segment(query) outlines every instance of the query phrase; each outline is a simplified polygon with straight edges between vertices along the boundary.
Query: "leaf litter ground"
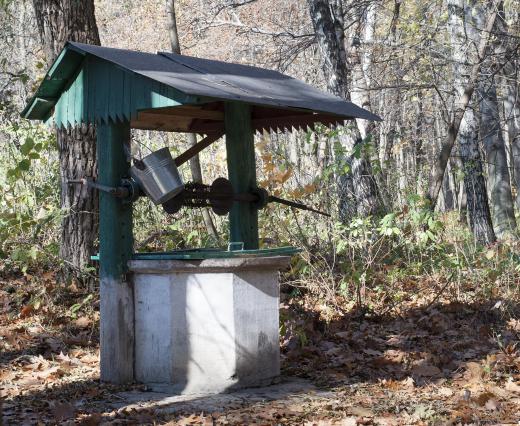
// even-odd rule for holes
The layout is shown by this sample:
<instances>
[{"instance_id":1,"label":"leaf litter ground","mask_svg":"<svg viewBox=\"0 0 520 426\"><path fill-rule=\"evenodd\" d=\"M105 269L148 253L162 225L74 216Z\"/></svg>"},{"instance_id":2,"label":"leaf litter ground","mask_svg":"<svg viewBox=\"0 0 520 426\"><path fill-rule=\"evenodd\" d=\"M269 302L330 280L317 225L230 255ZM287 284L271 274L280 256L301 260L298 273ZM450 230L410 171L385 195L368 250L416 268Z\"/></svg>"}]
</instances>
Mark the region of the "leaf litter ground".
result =
<instances>
[{"instance_id":1,"label":"leaf litter ground","mask_svg":"<svg viewBox=\"0 0 520 426\"><path fill-rule=\"evenodd\" d=\"M439 297L438 289L407 283L407 297L391 307L373 297L371 310L350 308L340 300L335 301L336 310L311 296L281 297L282 338L281 342L283 374L279 384L273 387L216 396L171 398L152 392L141 385L116 386L99 383L98 300L90 298L73 286L57 286L54 273L50 271L26 276L4 276L0 281L0 370L2 423L8 425L31 424L187 424L390 425L468 424L517 424L520 419L520 353L517 349L520 322L516 303L495 297L491 300L462 302L455 297L444 294ZM338 306L345 306L340 314Z\"/></svg>"}]
</instances>

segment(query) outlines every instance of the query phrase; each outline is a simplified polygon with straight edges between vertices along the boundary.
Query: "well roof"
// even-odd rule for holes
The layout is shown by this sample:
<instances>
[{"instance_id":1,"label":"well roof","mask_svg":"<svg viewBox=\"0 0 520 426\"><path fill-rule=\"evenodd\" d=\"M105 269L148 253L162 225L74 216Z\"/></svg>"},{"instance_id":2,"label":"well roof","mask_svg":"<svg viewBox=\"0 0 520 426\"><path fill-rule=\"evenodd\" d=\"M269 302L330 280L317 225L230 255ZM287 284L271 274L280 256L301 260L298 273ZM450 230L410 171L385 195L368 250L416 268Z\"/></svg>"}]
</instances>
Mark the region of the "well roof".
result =
<instances>
[{"instance_id":1,"label":"well roof","mask_svg":"<svg viewBox=\"0 0 520 426\"><path fill-rule=\"evenodd\" d=\"M347 119L358 118L370 120L381 120L378 116L352 103L319 90L310 85L276 71L256 67L162 52L155 54L69 42L51 67L35 94L21 114L25 118L46 120L54 115L57 125L114 120L129 120L132 127L136 128L205 133L223 129L223 103L227 101L246 103L252 106L253 126L255 130L311 126L315 123L340 124Z\"/></svg>"}]
</instances>

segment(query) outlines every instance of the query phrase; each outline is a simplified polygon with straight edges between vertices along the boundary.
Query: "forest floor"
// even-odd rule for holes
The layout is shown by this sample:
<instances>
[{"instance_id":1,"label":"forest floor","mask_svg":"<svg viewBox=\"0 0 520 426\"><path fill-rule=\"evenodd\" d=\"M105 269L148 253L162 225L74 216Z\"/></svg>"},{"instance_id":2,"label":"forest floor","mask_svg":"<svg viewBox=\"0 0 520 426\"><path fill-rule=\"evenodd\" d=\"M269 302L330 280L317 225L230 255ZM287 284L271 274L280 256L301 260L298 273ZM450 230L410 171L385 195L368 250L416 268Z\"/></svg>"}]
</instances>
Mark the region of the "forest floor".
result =
<instances>
[{"instance_id":1,"label":"forest floor","mask_svg":"<svg viewBox=\"0 0 520 426\"><path fill-rule=\"evenodd\" d=\"M309 296L283 297L282 382L273 389L198 400L197 404L137 402L146 390L141 386L111 386L99 382L98 301L73 287L57 287L54 272L42 272L32 275L0 277L0 378L2 397L1 424L11 425L28 424L201 424L378 425L481 424L520 424L520 352L517 348L520 332L520 309L514 302L501 299L499 294L484 302L454 297L450 289L435 283L419 283L412 280L398 285L405 295L397 304L379 303L375 294L370 309L348 309L341 314Z\"/></svg>"}]
</instances>

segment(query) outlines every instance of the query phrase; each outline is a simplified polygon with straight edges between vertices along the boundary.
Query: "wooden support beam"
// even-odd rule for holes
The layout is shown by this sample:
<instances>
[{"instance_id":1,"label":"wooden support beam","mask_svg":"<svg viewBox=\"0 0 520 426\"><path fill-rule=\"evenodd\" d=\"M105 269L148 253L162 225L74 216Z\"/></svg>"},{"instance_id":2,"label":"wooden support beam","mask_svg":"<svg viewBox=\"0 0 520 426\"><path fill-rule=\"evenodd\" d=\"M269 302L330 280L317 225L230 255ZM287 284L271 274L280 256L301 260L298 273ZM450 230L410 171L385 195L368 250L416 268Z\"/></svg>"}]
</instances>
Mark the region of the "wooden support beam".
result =
<instances>
[{"instance_id":1,"label":"wooden support beam","mask_svg":"<svg viewBox=\"0 0 520 426\"><path fill-rule=\"evenodd\" d=\"M188 161L204 149L223 136L223 132L219 132L210 134L196 144L192 146L187 150L175 158L175 163L177 167L183 164Z\"/></svg>"},{"instance_id":2,"label":"wooden support beam","mask_svg":"<svg viewBox=\"0 0 520 426\"><path fill-rule=\"evenodd\" d=\"M110 194L100 191L100 328L100 380L115 383L131 383L134 379L134 310L132 285L127 276L127 262L131 258L133 247L132 224L132 203L126 203ZM110 123L97 125L98 183L109 186L118 186L122 178L129 177L129 169L130 165L123 147L130 144L130 123Z\"/></svg>"},{"instance_id":3,"label":"wooden support beam","mask_svg":"<svg viewBox=\"0 0 520 426\"><path fill-rule=\"evenodd\" d=\"M227 162L229 179L236 193L244 193L256 188L256 170L253 129L251 122L251 109L249 105L231 102L225 104L225 119ZM258 210L250 202L235 202L229 214L230 242L244 242L244 249L255 249L259 248L258 225Z\"/></svg>"}]
</instances>

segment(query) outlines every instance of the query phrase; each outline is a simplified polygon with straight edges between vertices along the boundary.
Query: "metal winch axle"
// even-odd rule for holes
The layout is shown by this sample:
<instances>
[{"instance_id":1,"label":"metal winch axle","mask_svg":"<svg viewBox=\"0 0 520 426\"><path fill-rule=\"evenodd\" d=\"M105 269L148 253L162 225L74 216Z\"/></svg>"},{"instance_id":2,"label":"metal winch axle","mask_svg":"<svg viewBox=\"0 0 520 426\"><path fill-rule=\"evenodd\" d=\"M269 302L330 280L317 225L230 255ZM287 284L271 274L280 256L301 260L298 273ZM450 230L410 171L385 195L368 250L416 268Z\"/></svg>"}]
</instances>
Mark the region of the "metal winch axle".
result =
<instances>
[{"instance_id":1,"label":"metal winch axle","mask_svg":"<svg viewBox=\"0 0 520 426\"><path fill-rule=\"evenodd\" d=\"M193 208L210 207L216 215L227 215L235 202L245 202L250 203L258 209L262 209L269 203L275 202L292 207L313 212L330 217L330 214L315 209L301 203L284 199L271 195L263 188L256 188L247 193L234 193L233 187L229 180L221 177L216 179L211 185L199 183L186 183L180 193L161 204L168 214L175 214L183 207ZM81 184L105 192L129 202L135 201L143 192L138 183L132 179L122 179L120 186L114 187L97 183L90 178L68 180L68 184Z\"/></svg>"},{"instance_id":2,"label":"metal winch axle","mask_svg":"<svg viewBox=\"0 0 520 426\"><path fill-rule=\"evenodd\" d=\"M248 193L235 193L231 184L226 178L217 178L211 185L207 185L199 183L187 183L181 193L162 204L165 211L170 214L177 213L183 206L191 208L200 207L211 207L214 213L218 215L226 215L231 209L234 202L246 202L251 203L258 209L264 208L268 203L275 202L300 209L314 212L326 216L330 217L329 214L315 209L300 203L269 195L265 189L261 188L256 188Z\"/></svg>"}]
</instances>

